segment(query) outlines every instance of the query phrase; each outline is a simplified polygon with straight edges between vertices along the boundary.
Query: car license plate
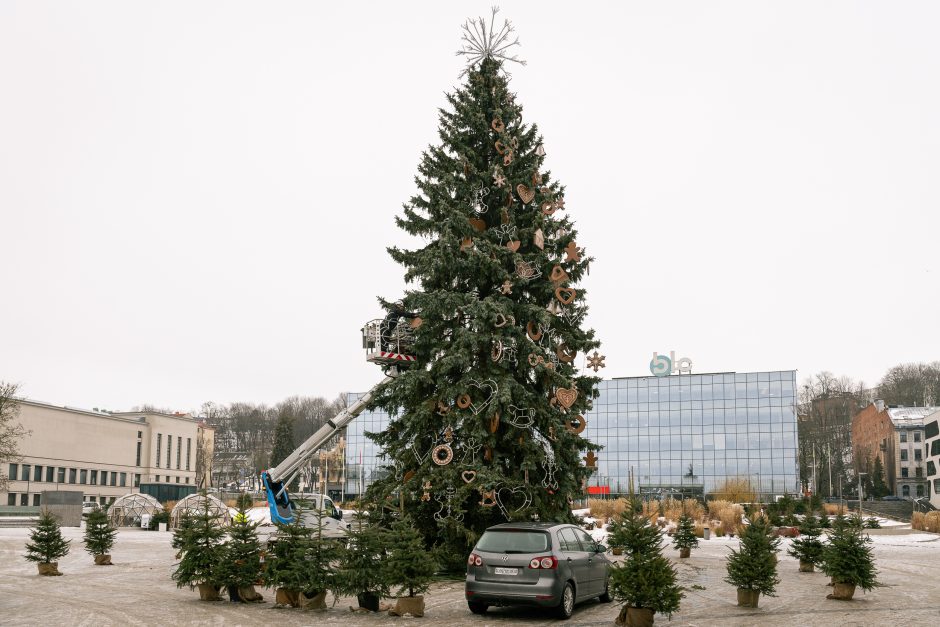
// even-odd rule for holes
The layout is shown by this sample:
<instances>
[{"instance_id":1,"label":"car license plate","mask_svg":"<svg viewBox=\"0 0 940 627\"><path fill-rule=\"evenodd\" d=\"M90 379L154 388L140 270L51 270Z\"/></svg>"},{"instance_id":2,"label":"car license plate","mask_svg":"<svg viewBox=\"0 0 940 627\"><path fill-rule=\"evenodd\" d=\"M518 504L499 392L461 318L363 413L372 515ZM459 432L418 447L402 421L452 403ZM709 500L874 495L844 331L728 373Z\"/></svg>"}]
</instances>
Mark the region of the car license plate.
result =
<instances>
[{"instance_id":1,"label":"car license plate","mask_svg":"<svg viewBox=\"0 0 940 627\"><path fill-rule=\"evenodd\" d=\"M495 570L495 574L500 575L518 575L518 568L496 567Z\"/></svg>"}]
</instances>

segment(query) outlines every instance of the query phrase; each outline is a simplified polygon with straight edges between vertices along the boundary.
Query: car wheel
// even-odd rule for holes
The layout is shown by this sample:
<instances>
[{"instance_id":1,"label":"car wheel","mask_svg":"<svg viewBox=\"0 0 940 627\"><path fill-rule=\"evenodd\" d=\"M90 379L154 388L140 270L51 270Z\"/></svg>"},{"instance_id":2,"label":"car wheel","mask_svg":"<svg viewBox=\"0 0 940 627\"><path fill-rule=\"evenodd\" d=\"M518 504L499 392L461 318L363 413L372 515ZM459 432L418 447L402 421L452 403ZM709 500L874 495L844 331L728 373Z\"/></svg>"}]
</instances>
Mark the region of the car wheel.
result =
<instances>
[{"instance_id":1,"label":"car wheel","mask_svg":"<svg viewBox=\"0 0 940 627\"><path fill-rule=\"evenodd\" d=\"M485 614L489 606L485 604L480 603L468 602L468 607L472 613L480 615Z\"/></svg>"},{"instance_id":2,"label":"car wheel","mask_svg":"<svg viewBox=\"0 0 940 627\"><path fill-rule=\"evenodd\" d=\"M609 603L612 601L612 597L610 596L609 587L609 580L605 585L605 589L603 594L598 597L599 602L604 603Z\"/></svg>"},{"instance_id":3,"label":"car wheel","mask_svg":"<svg viewBox=\"0 0 940 627\"><path fill-rule=\"evenodd\" d=\"M560 602L556 609L556 615L560 618L566 619L571 617L574 608L575 598L574 589L570 582L565 584L565 587L562 593Z\"/></svg>"}]
</instances>

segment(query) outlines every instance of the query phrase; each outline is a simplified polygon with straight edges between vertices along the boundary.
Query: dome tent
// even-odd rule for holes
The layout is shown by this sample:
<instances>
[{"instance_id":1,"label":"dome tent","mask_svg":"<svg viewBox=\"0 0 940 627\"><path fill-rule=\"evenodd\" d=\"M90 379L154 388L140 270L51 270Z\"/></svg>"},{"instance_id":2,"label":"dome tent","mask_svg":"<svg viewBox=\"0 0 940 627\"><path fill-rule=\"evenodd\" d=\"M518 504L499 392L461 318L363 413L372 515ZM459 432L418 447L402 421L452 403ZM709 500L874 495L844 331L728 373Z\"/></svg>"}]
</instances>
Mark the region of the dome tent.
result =
<instances>
[{"instance_id":1,"label":"dome tent","mask_svg":"<svg viewBox=\"0 0 940 627\"><path fill-rule=\"evenodd\" d=\"M109 524L114 527L140 526L142 515L152 515L165 511L163 506L151 495L140 493L130 493L117 498L108 509L108 516Z\"/></svg>"},{"instance_id":2,"label":"dome tent","mask_svg":"<svg viewBox=\"0 0 940 627\"><path fill-rule=\"evenodd\" d=\"M229 525L231 522L231 515L228 507L213 495L191 494L176 503L170 515L170 527L175 528L179 526L179 523L183 516L188 515L199 515L204 509L207 502L210 515L214 517L219 525Z\"/></svg>"}]
</instances>

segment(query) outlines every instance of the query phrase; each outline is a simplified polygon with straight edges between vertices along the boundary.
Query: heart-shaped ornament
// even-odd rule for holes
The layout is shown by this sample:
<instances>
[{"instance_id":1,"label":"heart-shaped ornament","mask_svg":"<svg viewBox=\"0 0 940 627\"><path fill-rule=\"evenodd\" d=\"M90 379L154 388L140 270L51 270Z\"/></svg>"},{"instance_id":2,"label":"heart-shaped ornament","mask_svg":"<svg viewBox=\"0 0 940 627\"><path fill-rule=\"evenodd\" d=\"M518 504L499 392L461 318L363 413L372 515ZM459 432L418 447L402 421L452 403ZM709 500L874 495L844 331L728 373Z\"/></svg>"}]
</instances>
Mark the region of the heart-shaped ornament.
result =
<instances>
[{"instance_id":1,"label":"heart-shaped ornament","mask_svg":"<svg viewBox=\"0 0 940 627\"><path fill-rule=\"evenodd\" d=\"M491 378L483 381L471 380L469 387L478 389L481 393L477 396L482 396L484 400L478 403L470 403L470 409L475 414L479 414L490 404L495 397L497 390L497 385Z\"/></svg>"},{"instance_id":2,"label":"heart-shaped ornament","mask_svg":"<svg viewBox=\"0 0 940 627\"><path fill-rule=\"evenodd\" d=\"M569 279L569 277L563 268L559 265L555 265L552 269L549 277L551 282L557 284L563 283Z\"/></svg>"},{"instance_id":3,"label":"heart-shaped ornament","mask_svg":"<svg viewBox=\"0 0 940 627\"><path fill-rule=\"evenodd\" d=\"M514 514L518 513L528 508L531 503L531 497L525 487L518 486L514 488L502 487L496 490L496 500L497 504L507 518L510 511Z\"/></svg>"},{"instance_id":4,"label":"heart-shaped ornament","mask_svg":"<svg viewBox=\"0 0 940 627\"><path fill-rule=\"evenodd\" d=\"M573 302L577 295L577 290L570 288L562 288L560 287L555 290L555 295L559 302L564 305L568 305Z\"/></svg>"},{"instance_id":5,"label":"heart-shaped ornament","mask_svg":"<svg viewBox=\"0 0 940 627\"><path fill-rule=\"evenodd\" d=\"M535 194L535 190L530 188L525 185L520 183L516 188L517 193L524 204L531 203L534 199Z\"/></svg>"},{"instance_id":6,"label":"heart-shaped ornament","mask_svg":"<svg viewBox=\"0 0 940 627\"><path fill-rule=\"evenodd\" d=\"M507 148L506 147L501 141L497 140L494 145L496 150L498 154L502 155L506 152Z\"/></svg>"},{"instance_id":7,"label":"heart-shaped ornament","mask_svg":"<svg viewBox=\"0 0 940 627\"><path fill-rule=\"evenodd\" d=\"M544 250L544 235L542 229L537 229L533 235L533 245L540 250Z\"/></svg>"},{"instance_id":8,"label":"heart-shaped ornament","mask_svg":"<svg viewBox=\"0 0 940 627\"><path fill-rule=\"evenodd\" d=\"M500 328L504 327L508 322L508 320L505 315L501 313L497 313L496 318L495 327Z\"/></svg>"},{"instance_id":9,"label":"heart-shaped ornament","mask_svg":"<svg viewBox=\"0 0 940 627\"><path fill-rule=\"evenodd\" d=\"M515 241L510 241L504 246L512 252L516 252L520 249L521 242L517 240L513 240Z\"/></svg>"},{"instance_id":10,"label":"heart-shaped ornament","mask_svg":"<svg viewBox=\"0 0 940 627\"><path fill-rule=\"evenodd\" d=\"M476 472L472 470L466 470L461 473L461 476L464 482L467 484L471 483L476 477Z\"/></svg>"},{"instance_id":11,"label":"heart-shaped ornament","mask_svg":"<svg viewBox=\"0 0 940 627\"><path fill-rule=\"evenodd\" d=\"M555 397L560 405L566 409L569 409L577 400L579 394L576 388L560 388L556 390Z\"/></svg>"}]
</instances>

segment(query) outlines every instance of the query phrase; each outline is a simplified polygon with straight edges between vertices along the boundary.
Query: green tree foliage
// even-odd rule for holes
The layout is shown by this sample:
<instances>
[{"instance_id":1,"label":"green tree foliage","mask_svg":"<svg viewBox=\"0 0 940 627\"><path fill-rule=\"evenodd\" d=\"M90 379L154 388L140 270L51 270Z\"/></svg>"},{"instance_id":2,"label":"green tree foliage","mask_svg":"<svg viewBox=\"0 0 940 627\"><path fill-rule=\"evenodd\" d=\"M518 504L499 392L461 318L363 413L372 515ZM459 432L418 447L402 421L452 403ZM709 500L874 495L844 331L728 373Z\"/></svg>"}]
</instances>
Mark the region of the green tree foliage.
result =
<instances>
[{"instance_id":1,"label":"green tree foliage","mask_svg":"<svg viewBox=\"0 0 940 627\"><path fill-rule=\"evenodd\" d=\"M807 514L804 518L799 528L800 537L791 541L791 548L788 549L788 554L802 562L807 562L818 566L821 562L823 545L819 538L821 531L820 520L811 514Z\"/></svg>"},{"instance_id":2,"label":"green tree foliage","mask_svg":"<svg viewBox=\"0 0 940 627\"><path fill-rule=\"evenodd\" d=\"M254 501L250 493L244 492L239 494L236 500L236 507L242 514L241 510L247 510L253 506Z\"/></svg>"},{"instance_id":3,"label":"green tree foliage","mask_svg":"<svg viewBox=\"0 0 940 627\"><path fill-rule=\"evenodd\" d=\"M437 526L447 526L470 543L490 525L509 519L572 520L568 498L580 496L582 483L592 472L582 461L585 451L599 450L574 429L587 409L599 378L580 374L574 364L599 345L592 330L582 328L587 293L579 285L591 259L584 254L573 223L564 213L565 188L545 169L545 157L537 127L522 122L522 108L509 88L507 76L498 60L487 58L468 69L466 81L447 97L448 107L440 111L439 144L429 147L421 158L416 181L419 190L396 219L397 226L427 242L413 250L390 247L390 256L405 268L405 280L415 286L402 298L402 309L419 314L422 324L415 330L413 351L418 363L379 391L373 403L395 416L384 433L371 434L397 471L373 485L372 497L379 503L401 487L403 475L409 477L404 488L414 496L430 481L434 498L408 505L415 523L428 540L447 537ZM454 452L453 461L439 466L432 457L434 447L445 444ZM454 401L467 394L471 404L461 409ZM464 470L477 473L470 483L461 478Z\"/></svg>"},{"instance_id":4,"label":"green tree foliage","mask_svg":"<svg viewBox=\"0 0 940 627\"><path fill-rule=\"evenodd\" d=\"M338 568L337 587L342 593L353 596L365 593L372 593L381 596L388 596L391 583L386 565L387 532L378 525L370 522L370 514L361 510L357 512L356 519L347 534L347 544L340 552Z\"/></svg>"},{"instance_id":5,"label":"green tree foliage","mask_svg":"<svg viewBox=\"0 0 940 627\"><path fill-rule=\"evenodd\" d=\"M858 521L847 521L843 524L835 525L823 550L821 569L836 583L851 584L868 591L882 584L877 581L877 574L869 536L862 531L860 518Z\"/></svg>"},{"instance_id":6,"label":"green tree foliage","mask_svg":"<svg viewBox=\"0 0 940 627\"><path fill-rule=\"evenodd\" d=\"M216 587L221 585L221 564L224 557L223 541L225 536L225 530L218 526L216 517L210 512L208 499L199 513L188 516L191 520L174 530L173 546L179 548L180 560L172 576L178 587L188 586L192 588L200 584L208 584Z\"/></svg>"},{"instance_id":7,"label":"green tree foliage","mask_svg":"<svg viewBox=\"0 0 940 627\"><path fill-rule=\"evenodd\" d=\"M306 562L311 543L312 530L302 524L299 510L295 515L293 520L289 525L278 524L276 537L271 552L267 555L265 578L268 585L272 587L279 587L298 592L302 592L308 589L309 574Z\"/></svg>"},{"instance_id":8,"label":"green tree foliage","mask_svg":"<svg viewBox=\"0 0 940 627\"><path fill-rule=\"evenodd\" d=\"M107 514L103 511L97 509L90 513L86 521L86 527L83 539L86 551L93 556L105 555L108 554L113 546L117 533L116 529L110 526Z\"/></svg>"},{"instance_id":9,"label":"green tree foliage","mask_svg":"<svg viewBox=\"0 0 940 627\"><path fill-rule=\"evenodd\" d=\"M777 563L775 552L780 542L779 538L773 536L769 523L762 517L754 517L741 535L738 549L732 549L727 559L727 576L725 581L739 588L758 591L767 596L775 596L775 588L779 581L777 577Z\"/></svg>"},{"instance_id":10,"label":"green tree foliage","mask_svg":"<svg viewBox=\"0 0 940 627\"><path fill-rule=\"evenodd\" d=\"M668 616L679 609L682 592L676 581L677 572L669 560L662 555L662 531L649 523L648 519L632 510L622 512L616 521L609 539L611 546L621 546L624 550L625 560L611 568L609 588L610 594L625 606L621 614L625 614L627 606L650 609Z\"/></svg>"},{"instance_id":11,"label":"green tree foliage","mask_svg":"<svg viewBox=\"0 0 940 627\"><path fill-rule=\"evenodd\" d=\"M318 507L315 511L316 523L312 528L308 550L306 554L306 596L311 597L318 593L336 589L337 571L337 565L340 554L340 545L336 539L324 537L326 512Z\"/></svg>"},{"instance_id":12,"label":"green tree foliage","mask_svg":"<svg viewBox=\"0 0 940 627\"><path fill-rule=\"evenodd\" d=\"M687 515L681 515L678 521L676 530L673 539L673 546L677 549L681 549L685 548L689 549L698 547L698 540L695 534L694 523L691 517Z\"/></svg>"},{"instance_id":13,"label":"green tree foliage","mask_svg":"<svg viewBox=\"0 0 940 627\"><path fill-rule=\"evenodd\" d=\"M261 555L261 547L257 534L258 523L250 521L245 514L245 510L241 507L235 517L228 533L229 537L222 551L222 558L218 572L218 580L222 585L242 588L253 585L259 578L262 570Z\"/></svg>"},{"instance_id":14,"label":"green tree foliage","mask_svg":"<svg viewBox=\"0 0 940 627\"><path fill-rule=\"evenodd\" d=\"M275 427L273 445L270 461L270 465L272 468L276 466L289 456L296 448L293 437L294 423L294 418L289 414L286 413L279 416ZM298 482L296 478L287 489L296 491Z\"/></svg>"},{"instance_id":15,"label":"green tree foliage","mask_svg":"<svg viewBox=\"0 0 940 627\"><path fill-rule=\"evenodd\" d=\"M70 541L64 539L56 517L47 510L43 510L35 526L30 530L30 539L27 543L25 559L32 562L43 563L50 563L55 562L69 553Z\"/></svg>"},{"instance_id":16,"label":"green tree foliage","mask_svg":"<svg viewBox=\"0 0 940 627\"><path fill-rule=\"evenodd\" d=\"M387 537L388 554L385 564L391 586L397 595L402 595L405 591L412 597L425 593L429 587L436 568L431 554L426 550L423 537L414 527L411 521L406 518L393 523Z\"/></svg>"},{"instance_id":17,"label":"green tree foliage","mask_svg":"<svg viewBox=\"0 0 940 627\"><path fill-rule=\"evenodd\" d=\"M876 498L880 498L891 493L886 483L884 468L880 455L876 455L874 461L871 482L871 494Z\"/></svg>"}]
</instances>

